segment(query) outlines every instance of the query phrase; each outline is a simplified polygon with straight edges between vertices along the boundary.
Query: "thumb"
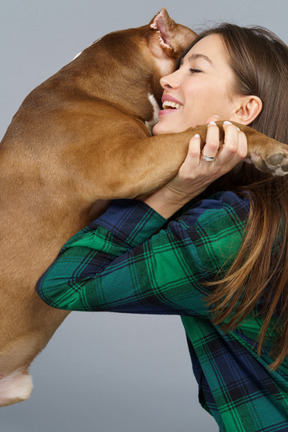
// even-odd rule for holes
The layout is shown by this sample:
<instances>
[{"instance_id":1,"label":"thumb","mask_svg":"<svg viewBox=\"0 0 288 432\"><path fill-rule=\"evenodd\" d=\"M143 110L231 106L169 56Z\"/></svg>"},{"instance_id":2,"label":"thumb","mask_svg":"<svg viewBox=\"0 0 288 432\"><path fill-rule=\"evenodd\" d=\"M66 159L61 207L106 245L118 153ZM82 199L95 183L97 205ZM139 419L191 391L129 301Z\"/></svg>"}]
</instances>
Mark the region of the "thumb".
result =
<instances>
[{"instance_id":1,"label":"thumb","mask_svg":"<svg viewBox=\"0 0 288 432\"><path fill-rule=\"evenodd\" d=\"M207 124L211 122L215 122L219 120L219 116L217 115L213 115L211 116L207 119L205 123Z\"/></svg>"}]
</instances>

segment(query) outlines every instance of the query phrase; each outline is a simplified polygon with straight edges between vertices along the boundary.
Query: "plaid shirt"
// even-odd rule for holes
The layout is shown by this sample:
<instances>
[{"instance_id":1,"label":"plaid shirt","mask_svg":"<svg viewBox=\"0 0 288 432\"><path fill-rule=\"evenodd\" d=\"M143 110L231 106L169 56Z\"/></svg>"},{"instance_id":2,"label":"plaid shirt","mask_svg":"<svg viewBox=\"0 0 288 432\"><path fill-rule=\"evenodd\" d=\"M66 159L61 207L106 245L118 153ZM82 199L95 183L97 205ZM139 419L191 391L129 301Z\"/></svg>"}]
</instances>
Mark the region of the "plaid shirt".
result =
<instances>
[{"instance_id":1,"label":"plaid shirt","mask_svg":"<svg viewBox=\"0 0 288 432\"><path fill-rule=\"evenodd\" d=\"M271 361L268 354L274 334L267 335L261 358L257 354L257 337L262 324L256 313L232 331L225 334L216 326L212 324L210 311L206 301L210 290L202 283L214 279L220 268L224 273L234 260L241 245L249 211L248 200L230 192L222 192L200 202L188 205L182 213L168 223L164 218L143 203L131 200L114 201L106 212L65 244L57 259L37 283L37 290L41 298L50 306L62 309L88 311L106 311L155 314L180 314L185 328L194 372L199 385L199 400L203 407L214 417L222 432L288 431L288 361L284 362L275 372L268 368Z\"/></svg>"}]
</instances>

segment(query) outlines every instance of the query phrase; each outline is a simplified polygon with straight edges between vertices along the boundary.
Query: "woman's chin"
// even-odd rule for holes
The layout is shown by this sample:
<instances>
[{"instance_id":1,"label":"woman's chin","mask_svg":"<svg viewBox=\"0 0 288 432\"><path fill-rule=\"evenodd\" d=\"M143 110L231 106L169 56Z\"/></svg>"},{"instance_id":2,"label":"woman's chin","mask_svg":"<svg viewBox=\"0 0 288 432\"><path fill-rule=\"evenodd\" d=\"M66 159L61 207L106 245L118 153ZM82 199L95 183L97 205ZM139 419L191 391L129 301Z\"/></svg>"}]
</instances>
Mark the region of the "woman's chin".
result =
<instances>
[{"instance_id":1,"label":"woman's chin","mask_svg":"<svg viewBox=\"0 0 288 432\"><path fill-rule=\"evenodd\" d=\"M152 134L156 136L157 135L164 134L177 133L182 132L191 127L191 124L185 124L186 122L173 121L172 119L165 117L167 118L160 118L159 120L154 126L152 130Z\"/></svg>"},{"instance_id":2,"label":"woman's chin","mask_svg":"<svg viewBox=\"0 0 288 432\"><path fill-rule=\"evenodd\" d=\"M162 124L165 122L161 122L161 120L153 127L152 132L154 136L162 134L173 133L175 132L174 127L172 131L171 129L171 124L167 125Z\"/></svg>"},{"instance_id":3,"label":"woman's chin","mask_svg":"<svg viewBox=\"0 0 288 432\"><path fill-rule=\"evenodd\" d=\"M159 125L160 124L156 123L153 128L152 131L153 136L159 135L159 133L162 133L158 131L159 127Z\"/></svg>"}]
</instances>

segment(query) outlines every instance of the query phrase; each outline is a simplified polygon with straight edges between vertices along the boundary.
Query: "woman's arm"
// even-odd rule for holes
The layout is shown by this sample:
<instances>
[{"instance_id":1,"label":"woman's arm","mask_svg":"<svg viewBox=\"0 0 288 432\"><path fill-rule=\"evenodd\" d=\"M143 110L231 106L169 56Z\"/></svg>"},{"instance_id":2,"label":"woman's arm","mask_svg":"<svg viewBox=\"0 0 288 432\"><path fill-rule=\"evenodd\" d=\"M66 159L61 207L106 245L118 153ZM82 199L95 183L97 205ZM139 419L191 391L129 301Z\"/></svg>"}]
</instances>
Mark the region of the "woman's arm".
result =
<instances>
[{"instance_id":1,"label":"woman's arm","mask_svg":"<svg viewBox=\"0 0 288 432\"><path fill-rule=\"evenodd\" d=\"M228 172L233 168L247 156L247 140L245 134L234 125L229 122L224 122L223 126L225 135L224 140L224 145L219 149L219 129L212 120L208 125L206 143L201 152L201 138L197 135L192 138L190 142L187 156L176 177L161 189L149 196L144 201L151 207L164 217L169 218L189 201L203 192L210 183ZM203 159L203 155L215 157L212 162L208 162Z\"/></svg>"},{"instance_id":2,"label":"woman's arm","mask_svg":"<svg viewBox=\"0 0 288 432\"><path fill-rule=\"evenodd\" d=\"M178 219L164 226L165 220L157 213L141 202L129 201L115 201L104 214L72 239L64 246L57 259L37 283L37 290L41 298L50 306L70 310L103 311L142 313L195 315L207 316L209 312L204 300L209 292L202 283L213 279L220 269L226 270L234 259L241 244L248 213L249 205L247 201L230 192L225 192L210 199L205 200L190 208Z\"/></svg>"},{"instance_id":3,"label":"woman's arm","mask_svg":"<svg viewBox=\"0 0 288 432\"><path fill-rule=\"evenodd\" d=\"M166 225L166 219L145 203L127 200L113 202L108 210L88 227L77 234L63 247L57 259L37 283L37 290L41 298L52 307L71 310L99 310L138 313L158 313L207 315L208 311L203 298L209 293L203 286L203 282L213 279L220 269L225 269L236 255L241 243L249 207L247 201L232 193L226 192L187 208L180 218ZM193 195L200 184L202 188L215 172L219 172L219 163L214 163L207 168L199 167L196 181L179 174L167 187L173 186L168 207L173 209L173 213ZM181 192L180 200L175 199L174 189L175 183ZM145 200L153 199L157 208L159 194L157 192ZM228 164L238 151L233 151L227 162ZM218 130L211 125L211 130ZM220 171L226 170L225 165Z\"/></svg>"}]
</instances>

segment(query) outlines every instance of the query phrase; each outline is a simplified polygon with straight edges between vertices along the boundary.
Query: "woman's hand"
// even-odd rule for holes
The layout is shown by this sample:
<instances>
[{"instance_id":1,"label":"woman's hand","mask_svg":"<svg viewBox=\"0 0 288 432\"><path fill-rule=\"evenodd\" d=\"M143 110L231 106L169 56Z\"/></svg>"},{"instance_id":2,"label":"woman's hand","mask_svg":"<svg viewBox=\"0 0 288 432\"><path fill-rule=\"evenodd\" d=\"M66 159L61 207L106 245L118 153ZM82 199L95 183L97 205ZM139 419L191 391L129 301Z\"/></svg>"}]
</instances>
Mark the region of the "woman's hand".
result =
<instances>
[{"instance_id":1,"label":"woman's hand","mask_svg":"<svg viewBox=\"0 0 288 432\"><path fill-rule=\"evenodd\" d=\"M219 150L219 129L214 122L209 122L207 131L206 142L201 152L200 143L201 145L200 137L196 134L190 141L188 152L185 160L181 166L175 178L162 188L144 199L143 201L164 217L169 218L186 203L204 191L206 187L218 178L228 172L247 156L247 142L246 135L242 132L234 125L229 122L225 122L224 126L224 144Z\"/></svg>"}]
</instances>

